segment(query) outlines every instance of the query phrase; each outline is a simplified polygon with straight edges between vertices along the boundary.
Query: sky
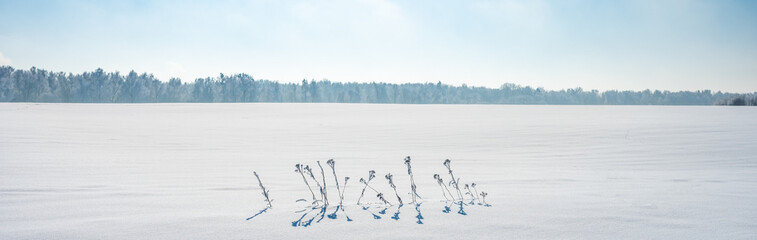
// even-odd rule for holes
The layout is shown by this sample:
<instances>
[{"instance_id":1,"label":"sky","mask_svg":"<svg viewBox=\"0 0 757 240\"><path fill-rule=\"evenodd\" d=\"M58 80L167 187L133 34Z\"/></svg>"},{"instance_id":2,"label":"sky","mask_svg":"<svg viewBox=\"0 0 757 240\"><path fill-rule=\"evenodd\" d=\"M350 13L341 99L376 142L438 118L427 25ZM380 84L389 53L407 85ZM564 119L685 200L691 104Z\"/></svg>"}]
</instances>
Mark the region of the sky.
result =
<instances>
[{"instance_id":1,"label":"sky","mask_svg":"<svg viewBox=\"0 0 757 240\"><path fill-rule=\"evenodd\" d=\"M556 90L579 87L602 90L719 90L733 92L757 92L757 1L710 0L706 1L586 1L496 0L440 1L339 0L309 1L264 0L256 1L39 1L34 0L14 1L0 0L0 64L25 69L35 66L47 70L78 73L101 68L107 71L150 73L165 81L172 77L181 78L183 82L193 82L195 78L247 72L255 78L297 83L303 79L328 80L341 82L438 83L499 88L504 82Z\"/></svg>"}]
</instances>

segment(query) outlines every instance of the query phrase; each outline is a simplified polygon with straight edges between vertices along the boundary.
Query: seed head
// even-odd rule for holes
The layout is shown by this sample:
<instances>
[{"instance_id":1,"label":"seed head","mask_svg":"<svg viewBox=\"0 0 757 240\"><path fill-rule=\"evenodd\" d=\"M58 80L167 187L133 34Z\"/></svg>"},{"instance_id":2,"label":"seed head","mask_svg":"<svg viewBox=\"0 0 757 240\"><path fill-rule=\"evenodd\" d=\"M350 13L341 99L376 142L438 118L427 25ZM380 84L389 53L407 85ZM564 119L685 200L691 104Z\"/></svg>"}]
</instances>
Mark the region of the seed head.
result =
<instances>
[{"instance_id":1,"label":"seed head","mask_svg":"<svg viewBox=\"0 0 757 240\"><path fill-rule=\"evenodd\" d=\"M310 165L306 165L303 169L312 177L314 177L313 172L312 174L312 169L308 166Z\"/></svg>"},{"instance_id":2,"label":"seed head","mask_svg":"<svg viewBox=\"0 0 757 240\"><path fill-rule=\"evenodd\" d=\"M441 185L443 185L444 184L442 178L438 175L440 174L434 174L434 179L436 179L437 183Z\"/></svg>"},{"instance_id":3,"label":"seed head","mask_svg":"<svg viewBox=\"0 0 757 240\"><path fill-rule=\"evenodd\" d=\"M334 168L335 164L334 160L333 159L329 159L328 161L327 159L327 163L330 167Z\"/></svg>"},{"instance_id":4,"label":"seed head","mask_svg":"<svg viewBox=\"0 0 757 240\"><path fill-rule=\"evenodd\" d=\"M388 179L389 183L392 188L396 188L396 186L393 182L393 175L390 173L389 173L385 175L385 178Z\"/></svg>"}]
</instances>

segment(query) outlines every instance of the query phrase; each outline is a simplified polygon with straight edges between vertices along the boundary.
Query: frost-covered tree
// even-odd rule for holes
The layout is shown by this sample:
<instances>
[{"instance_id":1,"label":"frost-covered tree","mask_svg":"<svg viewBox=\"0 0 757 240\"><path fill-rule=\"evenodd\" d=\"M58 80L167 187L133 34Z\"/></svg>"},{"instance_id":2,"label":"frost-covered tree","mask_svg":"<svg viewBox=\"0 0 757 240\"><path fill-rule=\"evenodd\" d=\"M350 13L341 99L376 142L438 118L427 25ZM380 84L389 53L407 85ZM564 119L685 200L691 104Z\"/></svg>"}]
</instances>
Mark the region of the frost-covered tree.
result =
<instances>
[{"instance_id":1,"label":"frost-covered tree","mask_svg":"<svg viewBox=\"0 0 757 240\"><path fill-rule=\"evenodd\" d=\"M319 81L303 79L300 83L282 83L266 80L257 80L246 74L227 75L221 74L217 77L199 78L190 83L183 83L179 78L173 78L164 83L151 74L132 71L125 75L116 72L110 73L98 68L94 71L77 74L46 71L34 67L28 70L16 69L9 66L0 66L0 102L106 102L125 103L164 102L328 102L353 103L445 104L585 104L608 105L757 105L757 93L741 94L714 92L709 90L676 92L655 90L633 91L610 90L602 92L580 88L557 90L548 90L507 83L498 88L475 87L466 85L454 86L438 83L416 83L394 84L372 82L368 83Z\"/></svg>"}]
</instances>

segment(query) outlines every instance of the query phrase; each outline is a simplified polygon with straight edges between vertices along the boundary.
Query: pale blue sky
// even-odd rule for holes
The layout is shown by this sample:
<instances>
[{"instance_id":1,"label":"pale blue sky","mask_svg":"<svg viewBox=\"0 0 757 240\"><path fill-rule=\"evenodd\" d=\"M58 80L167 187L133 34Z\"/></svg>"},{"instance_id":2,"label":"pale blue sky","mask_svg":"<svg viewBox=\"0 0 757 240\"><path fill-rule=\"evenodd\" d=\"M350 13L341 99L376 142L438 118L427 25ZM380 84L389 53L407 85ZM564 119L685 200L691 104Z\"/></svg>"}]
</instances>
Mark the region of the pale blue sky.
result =
<instances>
[{"instance_id":1,"label":"pale blue sky","mask_svg":"<svg viewBox=\"0 0 757 240\"><path fill-rule=\"evenodd\" d=\"M706 89L739 92L757 92L757 1L569 1L387 1L383 0L331 1L14 1L0 0L0 64L26 69L32 66L56 71L75 72L90 71L99 67L109 71L127 71L150 72L164 80L174 76L191 83L197 77L216 76L220 73L248 73L259 79L298 82L304 79L325 79L344 82L438 82L496 87L506 82L555 89L582 87L586 89L645 89L688 90Z\"/></svg>"}]
</instances>

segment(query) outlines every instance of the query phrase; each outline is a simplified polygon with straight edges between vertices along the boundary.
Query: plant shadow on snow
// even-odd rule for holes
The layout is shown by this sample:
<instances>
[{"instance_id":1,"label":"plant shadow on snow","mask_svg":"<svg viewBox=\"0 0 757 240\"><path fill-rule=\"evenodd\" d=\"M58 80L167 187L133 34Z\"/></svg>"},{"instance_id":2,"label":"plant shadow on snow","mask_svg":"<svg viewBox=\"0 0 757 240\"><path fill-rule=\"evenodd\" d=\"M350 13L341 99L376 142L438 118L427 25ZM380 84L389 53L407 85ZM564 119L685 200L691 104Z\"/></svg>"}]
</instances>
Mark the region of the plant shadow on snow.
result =
<instances>
[{"instance_id":1,"label":"plant shadow on snow","mask_svg":"<svg viewBox=\"0 0 757 240\"><path fill-rule=\"evenodd\" d=\"M315 207L309 207L296 212L294 213L304 213L291 223L293 227L308 227L315 223L320 223L324 218L325 213L328 212L329 207L325 206L319 206ZM396 221L400 220L400 215L403 205L389 206L380 206L376 207L368 205L359 205L359 209L371 215L373 219L379 220L387 217ZM325 216L335 221L338 217L340 210L347 222L353 221L347 214L344 206L338 205L332 209L334 209L332 213ZM423 224L421 221L423 217L420 211L420 203L416 207L417 214L416 217L419 220L415 223ZM390 209L394 209L394 211L389 211ZM388 210L390 214L387 214Z\"/></svg>"},{"instance_id":2,"label":"plant shadow on snow","mask_svg":"<svg viewBox=\"0 0 757 240\"><path fill-rule=\"evenodd\" d=\"M327 206L322 206L324 207L313 207L309 209L311 210L305 209L299 212L305 212L300 218L292 222L292 226L295 227L299 226L306 227L310 226L317 217L319 219L315 222L318 223L324 219L327 210ZM308 219L309 218L305 218L309 215L314 212L316 213L311 217Z\"/></svg>"},{"instance_id":3,"label":"plant shadow on snow","mask_svg":"<svg viewBox=\"0 0 757 240\"><path fill-rule=\"evenodd\" d=\"M250 217L245 220L250 220L266 212L272 207L267 207L263 209L257 213Z\"/></svg>"},{"instance_id":4,"label":"plant shadow on snow","mask_svg":"<svg viewBox=\"0 0 757 240\"><path fill-rule=\"evenodd\" d=\"M354 220L348 216L345 206L337 205L336 207L320 206L311 206L295 212L298 216L292 223L292 227L308 227L320 222L327 218L332 220L343 219L350 223ZM360 210L371 217L376 220L391 219L395 221L399 221L401 217L401 211L404 205L387 205L379 204L377 205L365 204L355 206ZM490 205L466 203L462 201L444 201L443 207L441 212L446 213L456 213L463 216L469 215L465 210L465 208L478 205L485 207L489 207ZM424 224L424 218L421 207L423 203L414 204L414 210L413 215L416 224ZM345 216L340 219L339 215Z\"/></svg>"}]
</instances>

